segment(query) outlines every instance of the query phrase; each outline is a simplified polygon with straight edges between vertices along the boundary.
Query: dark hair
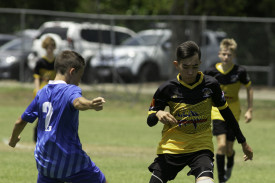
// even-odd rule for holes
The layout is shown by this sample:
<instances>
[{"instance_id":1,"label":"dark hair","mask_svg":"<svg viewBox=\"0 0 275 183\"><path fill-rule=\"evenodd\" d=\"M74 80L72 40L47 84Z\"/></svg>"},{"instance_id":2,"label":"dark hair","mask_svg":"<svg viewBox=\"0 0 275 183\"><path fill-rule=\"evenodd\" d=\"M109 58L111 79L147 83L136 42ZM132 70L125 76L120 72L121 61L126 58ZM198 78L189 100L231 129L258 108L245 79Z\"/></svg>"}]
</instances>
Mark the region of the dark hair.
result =
<instances>
[{"instance_id":1,"label":"dark hair","mask_svg":"<svg viewBox=\"0 0 275 183\"><path fill-rule=\"evenodd\" d=\"M81 68L85 66L85 62L82 56L76 52L68 50L64 50L66 51L62 51L56 58L55 62L54 67L57 73L65 74L66 70L70 68L75 68L76 72L77 71Z\"/></svg>"},{"instance_id":2,"label":"dark hair","mask_svg":"<svg viewBox=\"0 0 275 183\"><path fill-rule=\"evenodd\" d=\"M177 61L179 62L184 59L194 56L196 54L198 54L200 60L201 58L201 52L199 46L193 41L187 41L183 43L178 46L176 51Z\"/></svg>"}]
</instances>

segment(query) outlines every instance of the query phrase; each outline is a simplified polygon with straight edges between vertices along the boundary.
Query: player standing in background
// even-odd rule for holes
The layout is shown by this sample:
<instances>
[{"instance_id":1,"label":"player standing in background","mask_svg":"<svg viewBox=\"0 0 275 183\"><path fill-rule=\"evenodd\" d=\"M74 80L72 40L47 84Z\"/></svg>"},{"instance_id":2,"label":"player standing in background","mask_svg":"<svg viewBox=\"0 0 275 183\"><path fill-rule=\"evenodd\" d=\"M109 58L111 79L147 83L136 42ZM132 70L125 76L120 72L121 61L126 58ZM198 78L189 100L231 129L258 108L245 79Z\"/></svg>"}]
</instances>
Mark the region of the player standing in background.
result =
<instances>
[{"instance_id":1,"label":"player standing in background","mask_svg":"<svg viewBox=\"0 0 275 183\"><path fill-rule=\"evenodd\" d=\"M41 47L45 49L46 53L46 55L39 59L36 63L36 65L34 69L34 85L35 87L33 93L34 97L35 97L37 92L41 89L47 84L49 80L53 80L55 77L56 73L54 69L54 62L55 58L54 51L56 47L56 44L53 38L49 36L43 40ZM35 143L37 140L37 124L34 129L34 132L33 139Z\"/></svg>"},{"instance_id":2,"label":"player standing in background","mask_svg":"<svg viewBox=\"0 0 275 183\"><path fill-rule=\"evenodd\" d=\"M99 97L92 100L88 100L82 96L82 91L78 86L84 71L85 63L83 58L75 52L71 51L62 51L57 57L55 63L56 76L54 80L50 80L48 85L39 90L35 98L16 122L9 143L10 147L15 147L20 139L20 135L28 122L33 123L37 117L39 119L37 131L38 136L35 151L35 156L38 172L37 183L67 182L80 183L106 183L105 176L95 164L83 150L78 134L79 118L79 110L93 109L98 111L103 109L104 98Z\"/></svg>"},{"instance_id":3,"label":"player standing in background","mask_svg":"<svg viewBox=\"0 0 275 183\"><path fill-rule=\"evenodd\" d=\"M211 119L211 113L212 105L217 106L222 115L226 120L229 127L233 129L238 141L242 146L243 151L245 155L244 160L251 160L253 156L252 150L248 144L240 129L238 124L227 104L219 84L215 78L203 74L199 69L201 54L200 50L196 43L192 41L187 41L178 46L177 51L177 60L173 62L174 65L179 72L177 78L168 81L161 85L154 94L148 114L147 123L150 127L156 125L159 121L164 124L162 132L162 138L157 149L157 157L148 169L152 172L150 183L164 183L175 178L178 173L187 165L192 169L187 174L195 176L196 183L213 183L213 166L214 149L212 140ZM170 112L165 111L166 106L169 106Z\"/></svg>"},{"instance_id":4,"label":"player standing in background","mask_svg":"<svg viewBox=\"0 0 275 183\"><path fill-rule=\"evenodd\" d=\"M240 103L238 95L241 85L245 85L247 92L247 100L248 108L245 114L245 122L249 123L252 119L253 96L253 92L250 79L245 69L244 68L233 63L233 59L235 58L236 54L237 44L234 39L223 39L220 44L220 50L218 55L221 61L221 62L210 68L203 73L212 76L216 78L220 84L226 100L237 121L239 121L241 112ZM212 110L213 130L213 134L217 137L217 147L216 158L219 181L221 183L227 181L231 175L234 162L235 151L234 151L233 147L235 139L235 135L233 131L227 127L224 119L221 115L218 109L214 107ZM225 155L227 158L227 164L225 167Z\"/></svg>"}]
</instances>

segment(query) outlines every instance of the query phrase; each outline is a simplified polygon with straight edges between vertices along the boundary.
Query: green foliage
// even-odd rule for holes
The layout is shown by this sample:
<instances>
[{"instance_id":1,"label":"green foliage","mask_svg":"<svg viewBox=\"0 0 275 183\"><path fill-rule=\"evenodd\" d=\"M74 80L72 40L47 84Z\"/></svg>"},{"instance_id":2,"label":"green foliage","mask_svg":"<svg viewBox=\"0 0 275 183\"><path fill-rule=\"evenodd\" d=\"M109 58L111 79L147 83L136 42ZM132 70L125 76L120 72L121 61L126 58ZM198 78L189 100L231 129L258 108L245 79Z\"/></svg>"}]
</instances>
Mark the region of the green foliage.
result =
<instances>
[{"instance_id":1,"label":"green foliage","mask_svg":"<svg viewBox=\"0 0 275 183\"><path fill-rule=\"evenodd\" d=\"M119 0L114 1L110 0L58 0L60 1L52 0L30 0L26 1L22 0L10 0L8 1L0 1L0 7L16 8L35 9L63 11L73 12L90 13L97 14L95 13L108 14L145 15L203 15L226 16L273 17L275 14L274 12L275 2L271 0L265 0L261 1L255 0L237 0L233 1L223 0L216 1L210 0L127 0L129 1Z\"/></svg>"}]
</instances>

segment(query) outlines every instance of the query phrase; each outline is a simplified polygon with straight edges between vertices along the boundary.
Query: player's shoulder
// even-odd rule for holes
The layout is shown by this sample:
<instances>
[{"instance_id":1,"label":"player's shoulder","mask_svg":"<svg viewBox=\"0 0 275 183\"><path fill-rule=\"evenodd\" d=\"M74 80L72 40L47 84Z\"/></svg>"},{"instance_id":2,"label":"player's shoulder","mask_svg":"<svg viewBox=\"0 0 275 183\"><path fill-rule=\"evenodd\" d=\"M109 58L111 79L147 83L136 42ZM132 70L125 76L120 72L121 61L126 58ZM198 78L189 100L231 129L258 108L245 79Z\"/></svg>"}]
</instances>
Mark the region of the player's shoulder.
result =
<instances>
[{"instance_id":1,"label":"player's shoulder","mask_svg":"<svg viewBox=\"0 0 275 183\"><path fill-rule=\"evenodd\" d=\"M214 65L211 66L205 70L204 71L203 73L205 74L209 74L215 72L217 72L216 66Z\"/></svg>"},{"instance_id":2,"label":"player's shoulder","mask_svg":"<svg viewBox=\"0 0 275 183\"><path fill-rule=\"evenodd\" d=\"M204 74L204 80L207 85L216 84L214 85L218 84L218 82L216 78L210 75Z\"/></svg>"},{"instance_id":3,"label":"player's shoulder","mask_svg":"<svg viewBox=\"0 0 275 183\"><path fill-rule=\"evenodd\" d=\"M160 90L164 90L175 86L179 85L179 83L177 79L175 78L173 79L171 79L166 81L160 85L158 89Z\"/></svg>"},{"instance_id":4,"label":"player's shoulder","mask_svg":"<svg viewBox=\"0 0 275 183\"><path fill-rule=\"evenodd\" d=\"M203 87L206 88L211 89L211 91L215 92L219 90L220 90L220 85L217 79L216 78L209 75L204 75L204 83Z\"/></svg>"},{"instance_id":5,"label":"player's shoulder","mask_svg":"<svg viewBox=\"0 0 275 183\"><path fill-rule=\"evenodd\" d=\"M245 67L241 65L236 64L233 66L235 67L233 68L239 72L246 72L246 68Z\"/></svg>"}]
</instances>

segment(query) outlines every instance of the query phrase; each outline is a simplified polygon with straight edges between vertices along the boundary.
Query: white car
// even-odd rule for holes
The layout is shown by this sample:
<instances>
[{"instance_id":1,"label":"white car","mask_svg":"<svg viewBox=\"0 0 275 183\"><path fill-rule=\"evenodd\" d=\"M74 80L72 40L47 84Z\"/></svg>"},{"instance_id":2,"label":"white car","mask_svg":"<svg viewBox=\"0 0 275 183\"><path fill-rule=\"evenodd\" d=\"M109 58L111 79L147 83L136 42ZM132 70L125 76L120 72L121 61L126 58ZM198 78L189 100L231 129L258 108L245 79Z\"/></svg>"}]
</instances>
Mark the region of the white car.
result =
<instances>
[{"instance_id":1,"label":"white car","mask_svg":"<svg viewBox=\"0 0 275 183\"><path fill-rule=\"evenodd\" d=\"M170 78L174 73L172 62L174 58L171 41L172 31L168 29L151 29L139 32L136 37L127 40L120 46L113 49L104 49L91 59L90 64L90 68L95 75L98 81L105 81L118 75L127 81L153 81ZM225 37L225 33L209 31L203 32L202 37L206 40L206 44L201 47L203 63L202 69L215 63L218 61L218 53L220 40Z\"/></svg>"},{"instance_id":2,"label":"white car","mask_svg":"<svg viewBox=\"0 0 275 183\"><path fill-rule=\"evenodd\" d=\"M76 51L82 55L85 59L92 57L100 48L110 47L112 45L119 45L125 40L131 37L135 36L135 32L127 28L119 26L112 26L103 24L93 23L95 24L89 23L79 23L68 21L51 21L43 23L39 29L40 34L36 38L33 43L32 50L37 53L38 56L42 56L46 52L41 46L46 34L51 34L49 35L55 34L59 36L57 42L58 48L63 49L71 49Z\"/></svg>"},{"instance_id":3,"label":"white car","mask_svg":"<svg viewBox=\"0 0 275 183\"><path fill-rule=\"evenodd\" d=\"M116 45L120 45L125 40L136 35L135 32L127 28L119 26L114 26L102 24L85 22L87 23L80 23L68 21L50 21L42 24L39 30L40 34L34 39L32 49L32 54L30 54L28 60L28 64L30 68L34 68L37 59L44 55L46 50L41 47L42 43L46 36L52 36L56 43L57 48L55 52L56 54L62 50L68 49L73 50L79 53L83 56L85 60L89 60L92 57L101 49L109 48ZM89 74L88 72L83 74Z\"/></svg>"}]
</instances>

